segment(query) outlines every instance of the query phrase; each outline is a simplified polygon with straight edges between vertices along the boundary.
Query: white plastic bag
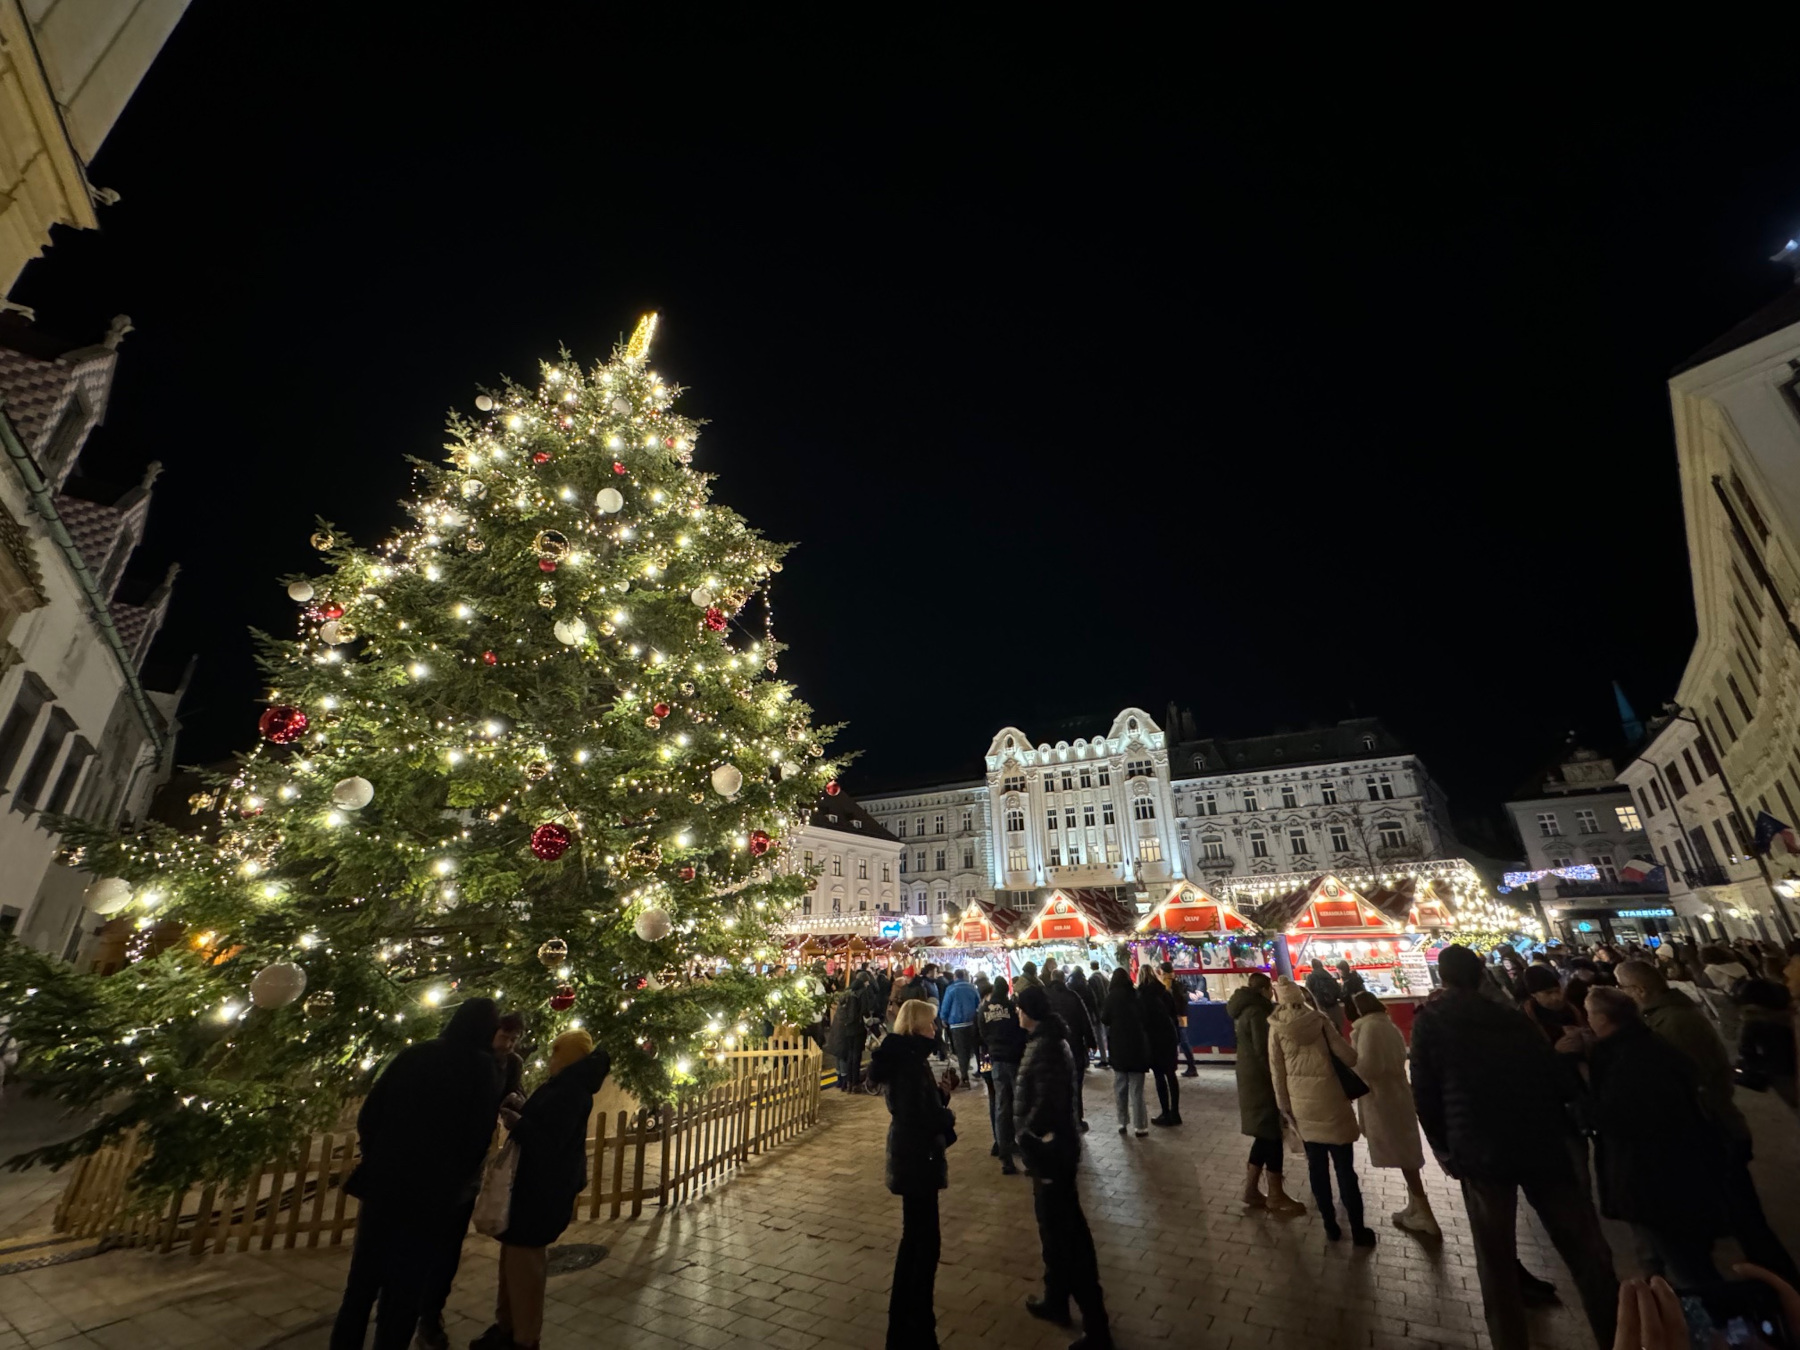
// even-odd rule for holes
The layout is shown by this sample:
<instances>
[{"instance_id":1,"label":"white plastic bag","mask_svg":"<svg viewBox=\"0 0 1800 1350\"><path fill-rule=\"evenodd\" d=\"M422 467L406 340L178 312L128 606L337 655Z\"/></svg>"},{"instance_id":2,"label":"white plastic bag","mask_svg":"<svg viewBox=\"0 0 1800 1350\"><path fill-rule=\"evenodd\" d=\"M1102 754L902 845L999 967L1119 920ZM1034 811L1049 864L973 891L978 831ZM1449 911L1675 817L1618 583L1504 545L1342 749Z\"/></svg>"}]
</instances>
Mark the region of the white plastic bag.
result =
<instances>
[{"instance_id":1,"label":"white plastic bag","mask_svg":"<svg viewBox=\"0 0 1800 1350\"><path fill-rule=\"evenodd\" d=\"M476 1231L484 1235L497 1238L508 1229L510 1218L510 1200L516 1173L518 1153L517 1144L509 1137L501 1150L487 1165L473 1212L473 1223Z\"/></svg>"}]
</instances>

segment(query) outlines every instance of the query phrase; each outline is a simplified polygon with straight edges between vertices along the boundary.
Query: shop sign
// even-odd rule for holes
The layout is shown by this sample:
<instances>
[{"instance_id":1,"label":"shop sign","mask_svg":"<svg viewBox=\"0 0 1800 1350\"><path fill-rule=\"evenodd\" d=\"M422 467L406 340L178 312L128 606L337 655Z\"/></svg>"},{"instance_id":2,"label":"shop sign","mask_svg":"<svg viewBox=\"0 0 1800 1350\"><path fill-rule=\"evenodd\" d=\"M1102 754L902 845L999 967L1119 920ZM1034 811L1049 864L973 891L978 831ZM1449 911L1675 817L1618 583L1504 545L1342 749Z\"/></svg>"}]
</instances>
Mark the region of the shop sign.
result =
<instances>
[{"instance_id":1,"label":"shop sign","mask_svg":"<svg viewBox=\"0 0 1800 1350\"><path fill-rule=\"evenodd\" d=\"M884 939L900 939L904 937L905 924L903 920L884 920L879 923L879 936Z\"/></svg>"},{"instance_id":2,"label":"shop sign","mask_svg":"<svg viewBox=\"0 0 1800 1350\"><path fill-rule=\"evenodd\" d=\"M1616 911L1618 917L1625 918L1666 918L1676 916L1673 907L1653 907L1636 909L1623 909Z\"/></svg>"}]
</instances>

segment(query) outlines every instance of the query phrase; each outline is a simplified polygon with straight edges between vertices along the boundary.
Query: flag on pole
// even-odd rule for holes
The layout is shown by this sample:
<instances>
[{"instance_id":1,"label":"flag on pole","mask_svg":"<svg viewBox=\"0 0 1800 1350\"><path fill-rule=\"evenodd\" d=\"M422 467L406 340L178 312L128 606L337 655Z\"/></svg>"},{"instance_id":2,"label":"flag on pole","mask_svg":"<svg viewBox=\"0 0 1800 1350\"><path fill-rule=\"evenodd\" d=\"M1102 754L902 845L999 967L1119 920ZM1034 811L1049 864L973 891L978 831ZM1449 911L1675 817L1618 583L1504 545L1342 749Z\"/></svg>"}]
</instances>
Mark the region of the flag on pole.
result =
<instances>
[{"instance_id":1,"label":"flag on pole","mask_svg":"<svg viewBox=\"0 0 1800 1350\"><path fill-rule=\"evenodd\" d=\"M1800 846L1792 826L1779 820L1765 810L1757 815L1752 850L1755 854L1764 855L1769 853L1775 840L1780 839L1788 852L1800 854Z\"/></svg>"},{"instance_id":2,"label":"flag on pole","mask_svg":"<svg viewBox=\"0 0 1800 1350\"><path fill-rule=\"evenodd\" d=\"M1639 882L1655 880L1662 869L1659 864L1649 860L1634 857L1620 868L1619 875L1622 880L1629 882Z\"/></svg>"}]
</instances>

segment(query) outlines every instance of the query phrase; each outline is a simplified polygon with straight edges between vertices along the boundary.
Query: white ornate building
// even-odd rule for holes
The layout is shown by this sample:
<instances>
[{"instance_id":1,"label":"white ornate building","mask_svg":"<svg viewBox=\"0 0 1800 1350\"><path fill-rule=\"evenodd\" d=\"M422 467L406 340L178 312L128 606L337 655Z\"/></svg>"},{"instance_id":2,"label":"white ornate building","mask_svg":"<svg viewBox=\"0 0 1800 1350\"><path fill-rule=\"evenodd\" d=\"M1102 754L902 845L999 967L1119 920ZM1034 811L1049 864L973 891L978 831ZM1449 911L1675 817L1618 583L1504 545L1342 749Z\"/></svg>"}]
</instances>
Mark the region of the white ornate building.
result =
<instances>
[{"instance_id":1,"label":"white ornate building","mask_svg":"<svg viewBox=\"0 0 1800 1350\"><path fill-rule=\"evenodd\" d=\"M157 466L124 495L71 492L71 478L90 432L104 419L125 320L116 321L105 341L83 347L55 341L11 316L0 316L0 726L0 925L34 947L74 959L99 920L84 909L89 873L51 864L61 842L44 817L62 812L128 828L142 820L155 787L169 775L178 695L146 690L139 672L165 616L174 569L143 603L127 603L118 591L125 566L141 540Z\"/></svg>"},{"instance_id":2,"label":"white ornate building","mask_svg":"<svg viewBox=\"0 0 1800 1350\"><path fill-rule=\"evenodd\" d=\"M788 924L798 932L874 934L881 919L899 914L901 892L898 879L901 850L900 842L846 793L822 797L808 822L795 836L787 855L788 866L815 874L815 886L788 917Z\"/></svg>"},{"instance_id":3,"label":"white ornate building","mask_svg":"<svg viewBox=\"0 0 1800 1350\"><path fill-rule=\"evenodd\" d=\"M1102 736L1036 744L1017 726L1001 729L987 748L985 779L863 798L868 813L898 839L903 849L900 900L904 912L944 932L972 900L988 900L1031 912L1054 887L1106 889L1132 900L1185 877L1216 885L1231 878L1352 869L1377 870L1386 865L1451 856L1443 795L1422 766L1376 719L1353 719L1333 727L1236 740L1196 739L1171 744L1163 728L1142 709L1120 711Z\"/></svg>"}]
</instances>

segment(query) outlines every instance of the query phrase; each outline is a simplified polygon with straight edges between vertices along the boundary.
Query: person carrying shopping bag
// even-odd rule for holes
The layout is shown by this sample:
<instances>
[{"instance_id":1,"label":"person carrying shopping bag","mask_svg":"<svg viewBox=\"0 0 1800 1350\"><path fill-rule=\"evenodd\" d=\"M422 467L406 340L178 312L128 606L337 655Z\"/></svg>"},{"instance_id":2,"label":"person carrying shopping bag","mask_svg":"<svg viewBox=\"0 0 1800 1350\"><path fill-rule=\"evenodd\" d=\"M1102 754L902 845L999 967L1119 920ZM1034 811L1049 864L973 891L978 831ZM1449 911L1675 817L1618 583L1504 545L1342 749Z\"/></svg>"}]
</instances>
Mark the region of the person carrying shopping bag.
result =
<instances>
[{"instance_id":1,"label":"person carrying shopping bag","mask_svg":"<svg viewBox=\"0 0 1800 1350\"><path fill-rule=\"evenodd\" d=\"M1285 976L1277 986L1277 1007L1269 1022L1270 1070L1278 1107L1291 1122L1304 1144L1311 1186L1329 1240L1341 1238L1331 1187L1331 1171L1335 1168L1340 1193L1356 1246L1375 1246L1376 1234L1365 1225L1362 1195L1354 1169L1354 1143L1360 1134L1351 1098L1368 1090L1354 1072L1357 1056L1332 1019L1307 1006L1305 992Z\"/></svg>"},{"instance_id":2,"label":"person carrying shopping bag","mask_svg":"<svg viewBox=\"0 0 1800 1350\"><path fill-rule=\"evenodd\" d=\"M504 1228L498 1235L501 1251L495 1324L471 1344L470 1350L536 1350L542 1333L548 1248L570 1224L576 1198L587 1184L586 1135L594 1097L609 1073L610 1059L583 1030L562 1032L553 1042L547 1080L534 1091L518 1111L502 1110L501 1118L509 1132L507 1149L516 1151ZM477 1203L477 1224L485 1229L492 1198L485 1192Z\"/></svg>"}]
</instances>

